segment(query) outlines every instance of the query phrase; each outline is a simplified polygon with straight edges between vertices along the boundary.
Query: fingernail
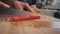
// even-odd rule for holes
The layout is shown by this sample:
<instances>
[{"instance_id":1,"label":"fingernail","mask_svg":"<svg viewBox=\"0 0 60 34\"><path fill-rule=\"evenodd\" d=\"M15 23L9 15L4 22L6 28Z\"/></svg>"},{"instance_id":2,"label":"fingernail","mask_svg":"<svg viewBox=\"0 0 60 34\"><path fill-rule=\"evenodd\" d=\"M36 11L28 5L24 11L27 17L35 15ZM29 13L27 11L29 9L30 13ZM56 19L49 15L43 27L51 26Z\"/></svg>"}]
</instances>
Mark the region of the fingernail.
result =
<instances>
[{"instance_id":1,"label":"fingernail","mask_svg":"<svg viewBox=\"0 0 60 34\"><path fill-rule=\"evenodd\" d=\"M10 8L10 6L8 5L5 6L8 8Z\"/></svg>"}]
</instances>

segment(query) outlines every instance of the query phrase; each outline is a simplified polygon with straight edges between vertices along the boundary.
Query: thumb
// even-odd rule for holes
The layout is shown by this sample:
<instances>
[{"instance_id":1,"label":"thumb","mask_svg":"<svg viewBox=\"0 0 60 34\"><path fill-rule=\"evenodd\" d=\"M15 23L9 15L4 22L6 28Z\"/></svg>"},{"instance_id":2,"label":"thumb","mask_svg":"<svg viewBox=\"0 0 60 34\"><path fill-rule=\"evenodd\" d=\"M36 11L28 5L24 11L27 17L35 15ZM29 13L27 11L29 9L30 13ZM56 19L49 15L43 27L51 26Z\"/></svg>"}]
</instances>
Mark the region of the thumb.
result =
<instances>
[{"instance_id":1,"label":"thumb","mask_svg":"<svg viewBox=\"0 0 60 34\"><path fill-rule=\"evenodd\" d=\"M0 6L5 8L9 8L10 6L0 1Z\"/></svg>"}]
</instances>

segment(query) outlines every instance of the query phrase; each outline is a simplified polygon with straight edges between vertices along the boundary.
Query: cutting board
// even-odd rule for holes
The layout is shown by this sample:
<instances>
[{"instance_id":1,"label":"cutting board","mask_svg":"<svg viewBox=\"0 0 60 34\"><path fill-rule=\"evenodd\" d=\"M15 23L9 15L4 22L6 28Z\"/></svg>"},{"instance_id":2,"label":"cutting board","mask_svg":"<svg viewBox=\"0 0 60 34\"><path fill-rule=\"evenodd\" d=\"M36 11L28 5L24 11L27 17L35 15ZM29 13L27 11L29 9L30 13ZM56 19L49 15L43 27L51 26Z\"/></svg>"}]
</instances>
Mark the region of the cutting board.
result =
<instances>
[{"instance_id":1,"label":"cutting board","mask_svg":"<svg viewBox=\"0 0 60 34\"><path fill-rule=\"evenodd\" d=\"M51 17L46 16L42 15L41 14L41 19L31 20L24 21L14 22L0 22L0 34L60 34L60 29L58 29L58 30L54 28L50 28L52 21L53 19L53 21L56 20L58 21L58 19L54 19ZM51 19L51 20L50 21L50 19Z\"/></svg>"}]
</instances>

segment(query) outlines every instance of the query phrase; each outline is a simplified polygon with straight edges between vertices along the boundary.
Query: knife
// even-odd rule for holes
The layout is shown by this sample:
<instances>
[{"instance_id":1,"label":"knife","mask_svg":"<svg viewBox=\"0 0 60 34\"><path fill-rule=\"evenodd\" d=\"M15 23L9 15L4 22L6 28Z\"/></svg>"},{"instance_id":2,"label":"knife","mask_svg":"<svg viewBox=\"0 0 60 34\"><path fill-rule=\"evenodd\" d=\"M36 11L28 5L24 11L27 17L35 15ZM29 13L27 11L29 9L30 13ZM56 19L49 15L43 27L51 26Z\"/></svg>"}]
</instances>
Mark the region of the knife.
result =
<instances>
[{"instance_id":1,"label":"knife","mask_svg":"<svg viewBox=\"0 0 60 34\"><path fill-rule=\"evenodd\" d=\"M8 9L0 7L0 16L1 16L5 15L7 18L7 15L11 17L14 16L16 16L26 14L32 13L33 12L25 11L21 11L17 9L12 8L8 8Z\"/></svg>"},{"instance_id":2,"label":"knife","mask_svg":"<svg viewBox=\"0 0 60 34\"><path fill-rule=\"evenodd\" d=\"M19 16L25 14L31 14L33 12L26 11L22 11L17 9L11 8L5 9L7 8L0 7L0 20L4 20L8 18L9 17Z\"/></svg>"}]
</instances>

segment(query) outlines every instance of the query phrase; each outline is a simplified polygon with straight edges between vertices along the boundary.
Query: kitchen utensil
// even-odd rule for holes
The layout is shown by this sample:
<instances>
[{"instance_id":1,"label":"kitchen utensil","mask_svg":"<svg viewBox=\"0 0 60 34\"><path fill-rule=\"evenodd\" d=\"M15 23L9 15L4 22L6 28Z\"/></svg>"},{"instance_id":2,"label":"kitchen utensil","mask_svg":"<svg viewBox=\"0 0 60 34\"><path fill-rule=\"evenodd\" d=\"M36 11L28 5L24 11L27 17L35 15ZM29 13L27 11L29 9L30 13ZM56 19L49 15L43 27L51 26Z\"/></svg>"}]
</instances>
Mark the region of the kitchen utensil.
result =
<instances>
[{"instance_id":1,"label":"kitchen utensil","mask_svg":"<svg viewBox=\"0 0 60 34\"><path fill-rule=\"evenodd\" d=\"M0 20L4 20L8 18L9 17L19 16L24 14L28 14L32 12L25 11L21 11L13 8L8 8L8 9L0 7Z\"/></svg>"},{"instance_id":2,"label":"kitchen utensil","mask_svg":"<svg viewBox=\"0 0 60 34\"><path fill-rule=\"evenodd\" d=\"M23 20L32 20L32 19L39 19L41 17L31 12L28 12L28 11L21 11L13 8L9 8L9 9L0 8L0 16L2 19L5 19L6 18L8 21L21 21L22 20L23 21ZM10 17L12 17L10 18ZM8 18L8 19L7 18Z\"/></svg>"},{"instance_id":3,"label":"kitchen utensil","mask_svg":"<svg viewBox=\"0 0 60 34\"><path fill-rule=\"evenodd\" d=\"M31 12L25 11L21 11L13 8L9 8L7 9L0 7L0 16L3 15L8 16L6 15L11 16L9 15L14 16L16 16L26 14L33 13Z\"/></svg>"}]
</instances>

